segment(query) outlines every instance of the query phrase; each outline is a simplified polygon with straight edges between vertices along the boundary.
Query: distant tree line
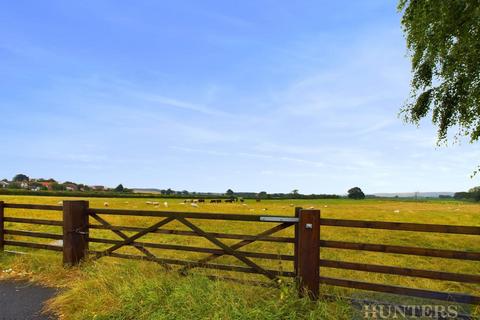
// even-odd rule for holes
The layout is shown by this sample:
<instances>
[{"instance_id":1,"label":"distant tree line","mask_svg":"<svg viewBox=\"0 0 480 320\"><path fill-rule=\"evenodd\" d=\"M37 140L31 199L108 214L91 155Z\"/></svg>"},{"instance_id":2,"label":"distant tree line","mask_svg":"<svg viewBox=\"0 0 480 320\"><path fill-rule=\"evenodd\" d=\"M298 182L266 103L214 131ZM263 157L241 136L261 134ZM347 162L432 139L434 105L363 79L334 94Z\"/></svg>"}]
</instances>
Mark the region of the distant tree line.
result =
<instances>
[{"instance_id":1,"label":"distant tree line","mask_svg":"<svg viewBox=\"0 0 480 320\"><path fill-rule=\"evenodd\" d=\"M37 195L55 196L104 197L154 197L155 193L144 192L140 189L135 192L131 189L127 189L121 184L114 188L106 188L102 186L91 186L84 184L67 181L61 183L52 178L48 179L32 179L24 174L18 174L13 177L11 181L4 179L0 181L0 194ZM234 199L287 199L338 199L344 197L336 194L301 194L297 188L288 193L269 193L265 191L255 192L236 192L229 188L225 193L197 192L192 192L185 190L178 191L171 188L158 190L161 196L171 198L198 198L213 199L217 198ZM355 199L364 199L366 194L358 187L348 190L348 198Z\"/></svg>"},{"instance_id":2,"label":"distant tree line","mask_svg":"<svg viewBox=\"0 0 480 320\"><path fill-rule=\"evenodd\" d=\"M468 192L456 192L454 195L454 199L461 200L480 201L480 186L478 186L468 190Z\"/></svg>"}]
</instances>

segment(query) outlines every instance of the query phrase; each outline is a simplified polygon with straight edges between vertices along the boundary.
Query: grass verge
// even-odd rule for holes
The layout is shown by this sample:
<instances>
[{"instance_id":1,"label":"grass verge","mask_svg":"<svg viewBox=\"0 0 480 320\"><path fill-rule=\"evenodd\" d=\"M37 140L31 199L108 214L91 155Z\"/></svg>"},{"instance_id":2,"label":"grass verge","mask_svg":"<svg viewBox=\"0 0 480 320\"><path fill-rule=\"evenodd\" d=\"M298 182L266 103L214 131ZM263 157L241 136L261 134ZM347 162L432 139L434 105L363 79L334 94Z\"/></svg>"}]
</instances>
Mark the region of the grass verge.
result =
<instances>
[{"instance_id":1,"label":"grass verge","mask_svg":"<svg viewBox=\"0 0 480 320\"><path fill-rule=\"evenodd\" d=\"M215 281L200 275L181 276L174 272L168 272L156 264L138 261L119 261L115 259L107 259L96 262L86 262L81 267L62 268L60 259L49 253L37 253L33 255L18 255L4 254L0 256L0 266L9 266L12 270L7 273L3 272L3 277L28 279L44 285L61 288L60 293L47 303L46 310L55 314L62 319L223 319L351 319L349 304L340 301L330 302L313 302L306 298L298 298L295 288L286 286L279 289L250 286L224 281Z\"/></svg>"}]
</instances>

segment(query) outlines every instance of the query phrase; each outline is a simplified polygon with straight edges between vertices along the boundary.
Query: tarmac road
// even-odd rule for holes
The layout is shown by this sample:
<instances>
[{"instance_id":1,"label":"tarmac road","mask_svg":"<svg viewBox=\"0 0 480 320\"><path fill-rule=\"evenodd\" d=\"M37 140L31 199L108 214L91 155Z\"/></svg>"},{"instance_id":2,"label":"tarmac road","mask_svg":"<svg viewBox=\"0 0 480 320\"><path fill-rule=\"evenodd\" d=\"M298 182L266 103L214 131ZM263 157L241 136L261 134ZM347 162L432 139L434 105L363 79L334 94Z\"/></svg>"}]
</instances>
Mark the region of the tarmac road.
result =
<instances>
[{"instance_id":1,"label":"tarmac road","mask_svg":"<svg viewBox=\"0 0 480 320\"><path fill-rule=\"evenodd\" d=\"M55 295L57 291L56 289L38 286L26 281L0 281L0 320L51 320L56 318L52 316L41 314L41 310L44 302Z\"/></svg>"}]
</instances>

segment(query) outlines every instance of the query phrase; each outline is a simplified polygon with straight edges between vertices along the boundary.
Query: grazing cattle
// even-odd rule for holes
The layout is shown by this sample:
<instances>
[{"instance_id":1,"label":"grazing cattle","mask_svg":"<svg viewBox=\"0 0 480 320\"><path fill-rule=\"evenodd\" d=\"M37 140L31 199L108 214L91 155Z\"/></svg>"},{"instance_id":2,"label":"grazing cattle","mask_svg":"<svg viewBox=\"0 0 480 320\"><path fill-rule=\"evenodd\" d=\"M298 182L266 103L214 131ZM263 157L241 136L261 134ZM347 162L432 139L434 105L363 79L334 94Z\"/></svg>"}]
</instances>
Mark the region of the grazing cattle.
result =
<instances>
[{"instance_id":1,"label":"grazing cattle","mask_svg":"<svg viewBox=\"0 0 480 320\"><path fill-rule=\"evenodd\" d=\"M234 200L230 199L226 199L225 202L226 203L233 203Z\"/></svg>"},{"instance_id":2,"label":"grazing cattle","mask_svg":"<svg viewBox=\"0 0 480 320\"><path fill-rule=\"evenodd\" d=\"M244 200L243 198L242 198L240 198L240 202L242 202L243 204Z\"/></svg>"},{"instance_id":3,"label":"grazing cattle","mask_svg":"<svg viewBox=\"0 0 480 320\"><path fill-rule=\"evenodd\" d=\"M198 203L204 203L205 201L205 199L198 199Z\"/></svg>"}]
</instances>

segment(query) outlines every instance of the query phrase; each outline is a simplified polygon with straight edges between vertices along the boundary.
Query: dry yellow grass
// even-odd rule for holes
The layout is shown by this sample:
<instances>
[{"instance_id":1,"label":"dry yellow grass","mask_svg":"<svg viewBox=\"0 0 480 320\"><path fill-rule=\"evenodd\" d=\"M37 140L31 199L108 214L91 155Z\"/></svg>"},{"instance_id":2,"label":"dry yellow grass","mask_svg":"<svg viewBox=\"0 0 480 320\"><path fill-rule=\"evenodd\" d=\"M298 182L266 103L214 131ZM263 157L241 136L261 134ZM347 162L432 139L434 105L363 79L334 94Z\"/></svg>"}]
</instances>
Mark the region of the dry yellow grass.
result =
<instances>
[{"instance_id":1,"label":"dry yellow grass","mask_svg":"<svg viewBox=\"0 0 480 320\"><path fill-rule=\"evenodd\" d=\"M480 226L480 204L435 200L427 201L371 200L356 201L352 200L284 200L256 202L248 199L244 205L240 203L200 204L200 208L194 208L178 199L115 199L89 198L91 208L102 208L105 201L113 209L124 209L216 212L292 216L295 206L319 208L323 217L335 218L406 222L431 223ZM322 227L321 234L322 239L401 245L480 252L480 243L478 236L442 234L326 227ZM321 249L321 258L375 264L412 267L422 269L474 274L480 274L480 266L479 262L344 250ZM52 264L61 265L60 254L15 248L22 251L35 252L37 263L30 263L31 258L19 257L3 257L0 261L2 268L14 265L18 272L28 273L45 283L60 286L68 286L80 271L76 268L67 270L54 266L41 266L49 258ZM436 290L451 292L460 292L480 295L480 285L469 284L332 269L321 268L322 275ZM261 223L195 220L196 224L207 231L224 233L257 234L275 225L268 223ZM202 237L191 237L155 234L149 234L140 241L178 244L214 248L216 247ZM244 250L270 253L292 254L292 245L266 242L256 242L245 247ZM158 218L152 218L117 216L102 216L114 225L131 226L148 226L158 221ZM61 220L61 212L55 212L32 210L6 209L6 216L30 217ZM47 197L1 196L0 200L11 203L55 204L67 198ZM151 249L157 256L193 260L206 256L202 253ZM25 225L6 223L6 228L61 233L58 227ZM260 265L273 269L292 270L292 262L254 259ZM111 231L91 230L91 237L118 239ZM108 258L103 258L95 264L121 265L129 262ZM243 265L232 257L221 257L215 262ZM165 227L171 229L188 230L178 222L173 222ZM292 237L293 227L275 235ZM261 279L260 275L234 275L241 278ZM137 253L134 248L121 248L119 252ZM96 249L106 248L104 244L91 244L91 248ZM160 202L159 206L148 205L147 200ZM239 240L221 240L229 245ZM335 289L334 292L345 293L346 289ZM26 240L25 236L13 238ZM162 204L168 201L168 209ZM40 241L30 237L29 241ZM200 274L206 271L194 270ZM322 288L330 292L331 288ZM56 279L60 271L61 277ZM41 242L48 243L48 239Z\"/></svg>"}]
</instances>

